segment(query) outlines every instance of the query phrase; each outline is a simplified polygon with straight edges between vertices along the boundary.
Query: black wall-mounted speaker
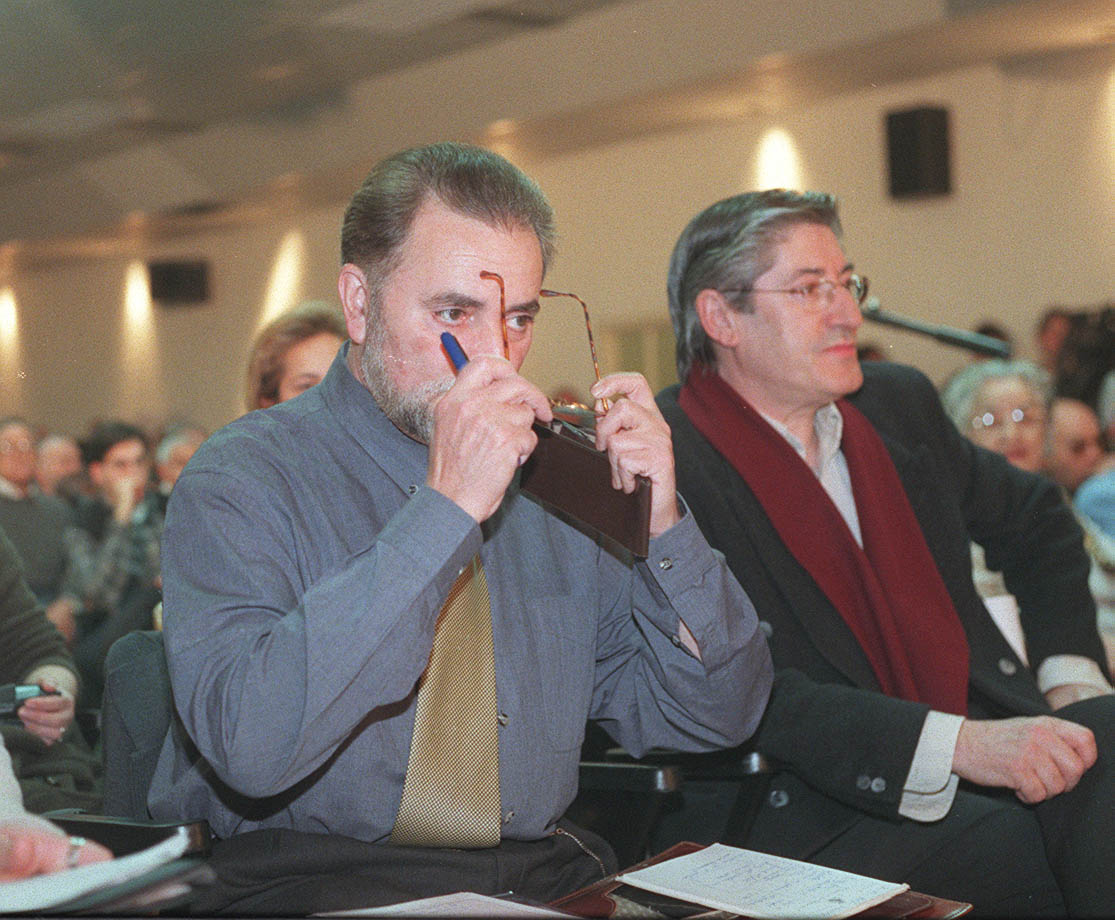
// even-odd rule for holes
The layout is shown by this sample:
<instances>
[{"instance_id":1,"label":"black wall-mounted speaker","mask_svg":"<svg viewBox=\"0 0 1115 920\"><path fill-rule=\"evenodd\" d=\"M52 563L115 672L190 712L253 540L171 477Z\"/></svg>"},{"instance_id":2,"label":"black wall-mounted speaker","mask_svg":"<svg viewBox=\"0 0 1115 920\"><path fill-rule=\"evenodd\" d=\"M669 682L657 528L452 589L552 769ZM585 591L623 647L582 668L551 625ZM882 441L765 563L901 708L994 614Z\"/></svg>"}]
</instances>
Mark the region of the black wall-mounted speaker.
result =
<instances>
[{"instance_id":1,"label":"black wall-mounted speaker","mask_svg":"<svg viewBox=\"0 0 1115 920\"><path fill-rule=\"evenodd\" d=\"M150 290L152 300L158 303L171 306L203 303L209 300L210 294L209 266L207 261L202 260L184 261L152 261L147 264Z\"/></svg>"},{"instance_id":2,"label":"black wall-mounted speaker","mask_svg":"<svg viewBox=\"0 0 1115 920\"><path fill-rule=\"evenodd\" d=\"M940 107L920 107L886 114L886 123L890 195L896 198L913 198L949 194L951 190L950 154L948 110Z\"/></svg>"}]
</instances>

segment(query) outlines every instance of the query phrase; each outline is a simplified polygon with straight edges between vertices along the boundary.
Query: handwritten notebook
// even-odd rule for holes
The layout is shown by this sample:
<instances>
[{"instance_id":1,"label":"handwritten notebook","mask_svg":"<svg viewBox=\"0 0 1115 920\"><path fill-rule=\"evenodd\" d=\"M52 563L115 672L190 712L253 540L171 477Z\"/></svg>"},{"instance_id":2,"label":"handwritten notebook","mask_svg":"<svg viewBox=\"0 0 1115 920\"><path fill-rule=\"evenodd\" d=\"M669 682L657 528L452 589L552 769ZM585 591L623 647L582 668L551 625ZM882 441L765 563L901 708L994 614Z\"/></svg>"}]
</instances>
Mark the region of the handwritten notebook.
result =
<instances>
[{"instance_id":1,"label":"handwritten notebook","mask_svg":"<svg viewBox=\"0 0 1115 920\"><path fill-rule=\"evenodd\" d=\"M804 862L715 843L698 851L620 875L618 881L659 894L762 920L786 918L843 918L884 902L908 889L908 885L888 882Z\"/></svg>"}]
</instances>

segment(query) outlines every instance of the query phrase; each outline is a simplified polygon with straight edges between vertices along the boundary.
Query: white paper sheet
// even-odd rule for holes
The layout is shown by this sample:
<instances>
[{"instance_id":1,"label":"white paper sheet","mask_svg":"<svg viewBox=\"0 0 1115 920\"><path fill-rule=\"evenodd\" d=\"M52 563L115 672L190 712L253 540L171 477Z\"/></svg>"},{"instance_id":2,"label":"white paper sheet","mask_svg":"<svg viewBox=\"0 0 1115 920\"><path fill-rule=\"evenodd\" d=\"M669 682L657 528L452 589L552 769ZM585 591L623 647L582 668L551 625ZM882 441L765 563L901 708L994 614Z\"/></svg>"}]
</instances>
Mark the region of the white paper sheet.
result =
<instances>
[{"instance_id":1,"label":"white paper sheet","mask_svg":"<svg viewBox=\"0 0 1115 920\"><path fill-rule=\"evenodd\" d=\"M322 913L314 915L318 917L385 917L414 918L437 917L470 918L569 918L570 914L544 907L518 903L510 899L492 897L470 892L456 893L380 907Z\"/></svg>"},{"instance_id":2,"label":"white paper sheet","mask_svg":"<svg viewBox=\"0 0 1115 920\"><path fill-rule=\"evenodd\" d=\"M627 884L660 894L763 920L779 918L842 918L887 900L908 889L907 885L887 882L803 862L714 843L702 850L618 876Z\"/></svg>"}]
</instances>

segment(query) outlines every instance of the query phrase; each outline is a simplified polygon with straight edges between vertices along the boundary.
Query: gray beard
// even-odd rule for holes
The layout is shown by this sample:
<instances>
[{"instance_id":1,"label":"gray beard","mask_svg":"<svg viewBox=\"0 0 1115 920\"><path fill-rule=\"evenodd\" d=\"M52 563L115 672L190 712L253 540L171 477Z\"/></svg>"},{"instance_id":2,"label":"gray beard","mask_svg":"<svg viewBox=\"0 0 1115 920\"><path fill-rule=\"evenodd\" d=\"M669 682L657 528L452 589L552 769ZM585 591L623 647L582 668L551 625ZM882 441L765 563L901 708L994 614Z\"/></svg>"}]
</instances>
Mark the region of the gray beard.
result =
<instances>
[{"instance_id":1,"label":"gray beard","mask_svg":"<svg viewBox=\"0 0 1115 920\"><path fill-rule=\"evenodd\" d=\"M386 345L382 331L377 324L369 323L369 329L361 359L361 367L366 385L380 408L392 423L409 437L423 444L430 444L433 432L433 405L437 399L452 387L455 379L450 373L444 378L427 382L407 392L400 391L390 379L385 368L386 361L391 359L386 354Z\"/></svg>"}]
</instances>

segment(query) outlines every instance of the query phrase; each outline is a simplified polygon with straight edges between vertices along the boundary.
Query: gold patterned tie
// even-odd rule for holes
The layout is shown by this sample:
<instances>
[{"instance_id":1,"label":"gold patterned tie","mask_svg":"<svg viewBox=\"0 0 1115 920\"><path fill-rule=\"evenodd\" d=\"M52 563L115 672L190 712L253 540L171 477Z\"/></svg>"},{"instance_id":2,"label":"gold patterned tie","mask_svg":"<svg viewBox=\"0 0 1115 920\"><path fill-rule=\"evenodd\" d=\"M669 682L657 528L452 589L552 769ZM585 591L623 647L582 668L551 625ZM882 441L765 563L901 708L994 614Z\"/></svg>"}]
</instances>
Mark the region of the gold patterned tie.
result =
<instances>
[{"instance_id":1,"label":"gold patterned tie","mask_svg":"<svg viewBox=\"0 0 1115 920\"><path fill-rule=\"evenodd\" d=\"M415 723L401 801L390 841L397 845L472 848L496 846L500 841L500 811L497 710L490 602L483 569L478 555L461 573L451 590L437 621L431 656L419 685Z\"/></svg>"}]
</instances>

